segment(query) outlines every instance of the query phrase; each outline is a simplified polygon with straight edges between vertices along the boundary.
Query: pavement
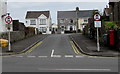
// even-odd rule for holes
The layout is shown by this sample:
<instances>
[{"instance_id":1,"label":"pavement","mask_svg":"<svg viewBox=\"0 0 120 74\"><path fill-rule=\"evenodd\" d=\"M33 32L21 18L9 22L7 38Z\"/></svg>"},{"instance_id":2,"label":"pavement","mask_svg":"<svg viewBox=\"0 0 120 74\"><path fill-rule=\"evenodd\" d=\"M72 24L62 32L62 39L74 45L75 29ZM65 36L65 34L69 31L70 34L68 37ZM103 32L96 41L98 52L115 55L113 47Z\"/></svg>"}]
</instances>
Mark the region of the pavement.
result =
<instances>
[{"instance_id":1,"label":"pavement","mask_svg":"<svg viewBox=\"0 0 120 74\"><path fill-rule=\"evenodd\" d=\"M5 72L118 72L118 58L116 57L101 57L85 55L78 51L78 50L75 46L73 42L73 40L72 42L69 36L72 34L53 34L48 36L44 39L45 40L40 41L31 48L30 47L29 52L22 54L18 54L10 56L6 56L2 58L2 71Z\"/></svg>"},{"instance_id":2,"label":"pavement","mask_svg":"<svg viewBox=\"0 0 120 74\"><path fill-rule=\"evenodd\" d=\"M74 34L70 35L71 40L75 43L76 46L79 50L81 52L84 54L92 56L97 56L110 57L116 57L120 56L120 51L115 50L117 49L112 48L112 49L108 47L101 45L100 46L100 50L98 53L97 49L97 45L95 41L96 40L92 40L88 38L81 34Z\"/></svg>"},{"instance_id":3,"label":"pavement","mask_svg":"<svg viewBox=\"0 0 120 74\"><path fill-rule=\"evenodd\" d=\"M41 41L47 37L49 35L34 35L36 36L32 36L19 41L15 42L11 44L11 50L14 52L8 52L8 47L4 47L0 49L0 53L1 51L0 55L3 56L1 55L5 56L8 55L19 54L23 53L27 51L36 44L40 41Z\"/></svg>"}]
</instances>

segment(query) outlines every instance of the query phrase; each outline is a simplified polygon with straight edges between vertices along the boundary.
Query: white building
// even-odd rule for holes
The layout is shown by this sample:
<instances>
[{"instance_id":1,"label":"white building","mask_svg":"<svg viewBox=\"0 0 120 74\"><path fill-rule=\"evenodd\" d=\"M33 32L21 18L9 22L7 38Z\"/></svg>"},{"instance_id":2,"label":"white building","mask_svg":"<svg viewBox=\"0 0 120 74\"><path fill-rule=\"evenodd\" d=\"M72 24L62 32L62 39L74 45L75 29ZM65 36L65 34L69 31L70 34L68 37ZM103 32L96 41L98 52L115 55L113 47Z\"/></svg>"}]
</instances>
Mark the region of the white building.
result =
<instances>
[{"instance_id":1,"label":"white building","mask_svg":"<svg viewBox=\"0 0 120 74\"><path fill-rule=\"evenodd\" d=\"M5 25L5 19L7 11L7 2L4 0L0 0L0 32L4 32L8 30L6 28Z\"/></svg>"},{"instance_id":2,"label":"white building","mask_svg":"<svg viewBox=\"0 0 120 74\"><path fill-rule=\"evenodd\" d=\"M26 26L29 27L27 26L32 27L38 28L39 31L43 33L41 34L51 34L50 25L51 27L51 20L50 11L27 11L26 18Z\"/></svg>"},{"instance_id":3,"label":"white building","mask_svg":"<svg viewBox=\"0 0 120 74\"><path fill-rule=\"evenodd\" d=\"M88 24L88 19L91 17L82 17L84 18L79 18L78 21L78 29L82 31L83 31L83 28L85 28L85 25Z\"/></svg>"}]
</instances>

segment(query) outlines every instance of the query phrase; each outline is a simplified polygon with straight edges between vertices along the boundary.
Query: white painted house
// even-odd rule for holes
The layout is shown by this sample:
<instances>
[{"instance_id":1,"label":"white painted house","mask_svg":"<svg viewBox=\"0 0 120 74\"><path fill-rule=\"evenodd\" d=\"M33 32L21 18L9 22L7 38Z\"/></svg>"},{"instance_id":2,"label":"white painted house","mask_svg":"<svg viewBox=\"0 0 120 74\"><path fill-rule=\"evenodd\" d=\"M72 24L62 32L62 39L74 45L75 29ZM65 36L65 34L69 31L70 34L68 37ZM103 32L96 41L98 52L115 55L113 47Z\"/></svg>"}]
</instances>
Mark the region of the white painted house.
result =
<instances>
[{"instance_id":1,"label":"white painted house","mask_svg":"<svg viewBox=\"0 0 120 74\"><path fill-rule=\"evenodd\" d=\"M50 11L27 11L26 18L26 26L29 27L34 27L38 29L40 33L41 31L42 33L43 34L51 34L51 29L50 28L51 24L51 20Z\"/></svg>"},{"instance_id":2,"label":"white painted house","mask_svg":"<svg viewBox=\"0 0 120 74\"><path fill-rule=\"evenodd\" d=\"M0 32L6 32L7 30L5 26L5 19L7 11L7 2L4 0L0 0Z\"/></svg>"}]
</instances>

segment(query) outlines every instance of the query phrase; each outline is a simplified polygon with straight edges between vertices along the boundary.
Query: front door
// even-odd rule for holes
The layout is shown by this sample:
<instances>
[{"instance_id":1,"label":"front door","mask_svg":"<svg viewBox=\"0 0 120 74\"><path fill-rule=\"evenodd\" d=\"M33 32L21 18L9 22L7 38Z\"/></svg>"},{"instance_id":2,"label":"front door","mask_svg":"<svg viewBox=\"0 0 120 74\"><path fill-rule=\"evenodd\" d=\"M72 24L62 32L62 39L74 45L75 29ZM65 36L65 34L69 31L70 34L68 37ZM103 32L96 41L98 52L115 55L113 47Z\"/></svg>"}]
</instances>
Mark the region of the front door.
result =
<instances>
[{"instance_id":1,"label":"front door","mask_svg":"<svg viewBox=\"0 0 120 74\"><path fill-rule=\"evenodd\" d=\"M71 25L70 27L70 31L73 31L73 27Z\"/></svg>"}]
</instances>

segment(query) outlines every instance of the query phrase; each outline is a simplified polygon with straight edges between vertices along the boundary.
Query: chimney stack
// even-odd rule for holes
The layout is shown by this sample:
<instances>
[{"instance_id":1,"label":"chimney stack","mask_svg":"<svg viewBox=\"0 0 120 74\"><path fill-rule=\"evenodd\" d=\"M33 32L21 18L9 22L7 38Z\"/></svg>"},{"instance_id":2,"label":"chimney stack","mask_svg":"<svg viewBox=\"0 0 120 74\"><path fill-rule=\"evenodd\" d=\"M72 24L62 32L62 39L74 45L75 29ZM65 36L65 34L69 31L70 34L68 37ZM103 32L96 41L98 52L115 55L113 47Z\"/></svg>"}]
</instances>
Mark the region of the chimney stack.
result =
<instances>
[{"instance_id":1,"label":"chimney stack","mask_svg":"<svg viewBox=\"0 0 120 74\"><path fill-rule=\"evenodd\" d=\"M76 11L79 11L79 7L76 7Z\"/></svg>"}]
</instances>

